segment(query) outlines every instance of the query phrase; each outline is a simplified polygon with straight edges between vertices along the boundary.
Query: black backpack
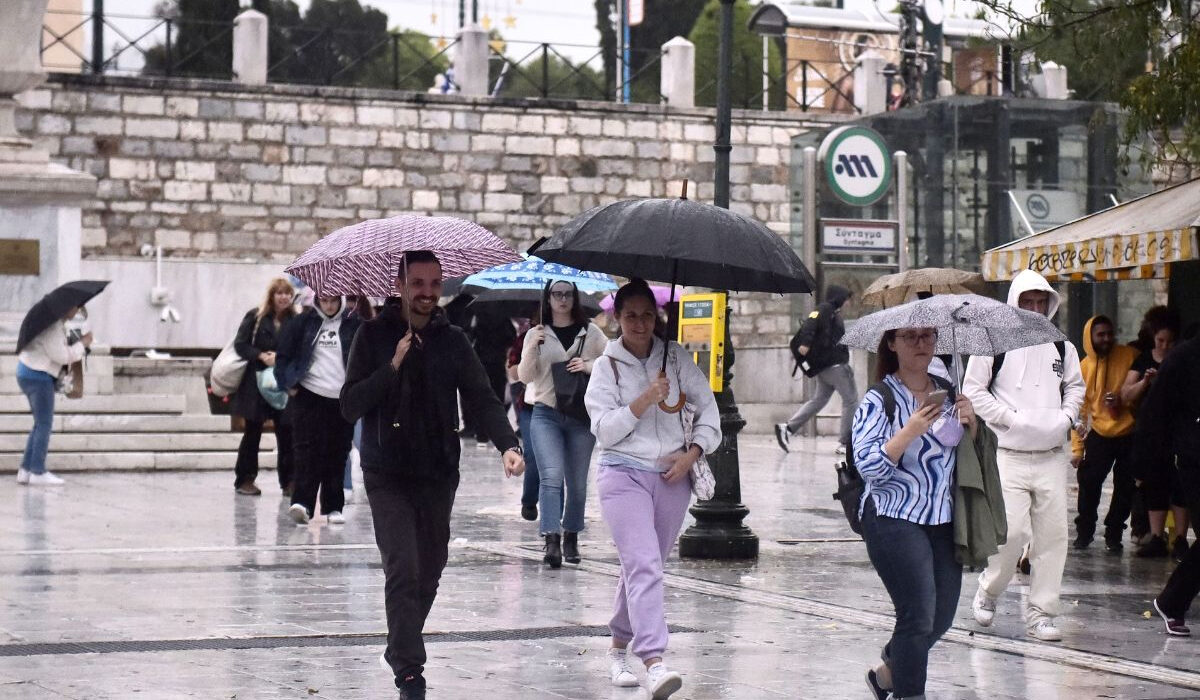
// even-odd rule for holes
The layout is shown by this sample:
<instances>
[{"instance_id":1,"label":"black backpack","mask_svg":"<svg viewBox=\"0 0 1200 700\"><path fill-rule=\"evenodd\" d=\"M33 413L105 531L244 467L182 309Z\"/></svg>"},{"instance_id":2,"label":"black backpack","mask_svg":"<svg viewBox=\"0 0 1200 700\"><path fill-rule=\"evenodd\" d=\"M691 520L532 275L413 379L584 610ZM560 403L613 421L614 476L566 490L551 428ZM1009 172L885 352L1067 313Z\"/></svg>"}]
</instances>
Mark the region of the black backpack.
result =
<instances>
[{"instance_id":1,"label":"black backpack","mask_svg":"<svg viewBox=\"0 0 1200 700\"><path fill-rule=\"evenodd\" d=\"M861 535L861 524L858 512L865 488L865 483L854 464L854 453L853 446L848 446L845 460L836 465L838 491L832 494L833 499L840 502L845 516L853 532ZM894 422L896 403L894 392L886 382L880 382L868 388L868 393L874 391L882 398L885 414L889 423ZM933 375L928 375L938 389L946 390L951 401L957 400L955 386L943 378Z\"/></svg>"},{"instance_id":2,"label":"black backpack","mask_svg":"<svg viewBox=\"0 0 1200 700\"><path fill-rule=\"evenodd\" d=\"M994 356L991 372L991 378L988 384L988 391L991 392L992 388L1005 359L1005 352ZM1060 362L1065 362L1065 341L1055 341L1054 344L1059 356Z\"/></svg>"}]
</instances>

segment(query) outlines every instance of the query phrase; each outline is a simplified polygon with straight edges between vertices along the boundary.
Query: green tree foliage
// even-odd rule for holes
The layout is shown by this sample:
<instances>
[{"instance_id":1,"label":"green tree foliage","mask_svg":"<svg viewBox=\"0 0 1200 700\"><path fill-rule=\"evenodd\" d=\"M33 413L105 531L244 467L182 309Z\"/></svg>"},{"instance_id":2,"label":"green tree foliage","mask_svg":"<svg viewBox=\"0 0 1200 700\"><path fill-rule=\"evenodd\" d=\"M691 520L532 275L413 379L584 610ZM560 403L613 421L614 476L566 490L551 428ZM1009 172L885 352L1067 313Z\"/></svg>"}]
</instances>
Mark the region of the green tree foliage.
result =
<instances>
[{"instance_id":1,"label":"green tree foliage","mask_svg":"<svg viewBox=\"0 0 1200 700\"><path fill-rule=\"evenodd\" d=\"M611 93L606 93L604 76L599 70L588 65L576 65L555 54L551 47L545 51L540 51L518 65L509 64L496 70L496 79L500 80L500 88L496 95L507 97L543 97L569 99L604 100Z\"/></svg>"},{"instance_id":2,"label":"green tree foliage","mask_svg":"<svg viewBox=\"0 0 1200 700\"><path fill-rule=\"evenodd\" d=\"M762 95L762 38L749 30L747 25L753 9L745 0L737 0L733 6L733 44L731 58L731 98L734 108L761 109ZM688 38L696 45L696 104L715 107L717 94L716 88L721 5L719 0L709 0L696 22ZM769 103L772 109L783 109L785 100L784 85L782 78L781 60L774 42L771 42L768 54L768 72L771 87Z\"/></svg>"},{"instance_id":3,"label":"green tree foliage","mask_svg":"<svg viewBox=\"0 0 1200 700\"><path fill-rule=\"evenodd\" d=\"M1177 169L1175 177L1192 176L1200 162L1200 49L1196 44L1200 24L1200 3L1193 0L1040 0L1033 15L1021 10L1028 5L1010 0L982 0L990 11L1013 24L1017 47L1032 52L1041 60L1052 60L1067 67L1070 85L1078 98L1114 101L1125 109L1127 117L1124 130L1126 156ZM1150 149L1140 149L1149 139Z\"/></svg>"},{"instance_id":4,"label":"green tree foliage","mask_svg":"<svg viewBox=\"0 0 1200 700\"><path fill-rule=\"evenodd\" d=\"M424 91L433 86L438 75L446 72L451 64L451 52L437 48L428 35L418 31L411 30L393 30L387 45L377 50L356 82L359 86Z\"/></svg>"},{"instance_id":5,"label":"green tree foliage","mask_svg":"<svg viewBox=\"0 0 1200 700\"><path fill-rule=\"evenodd\" d=\"M241 10L238 0L169 0L158 5L155 11L156 16L169 20L171 39L169 47L166 42L152 47L146 52L143 72L150 75L173 75L207 77L230 77L232 68L232 22Z\"/></svg>"},{"instance_id":6,"label":"green tree foliage","mask_svg":"<svg viewBox=\"0 0 1200 700\"><path fill-rule=\"evenodd\" d=\"M660 103L660 62L661 46L674 37L689 35L707 0L645 0L645 17L643 23L630 29L630 49L631 99L635 102ZM615 94L617 82L617 60L618 30L615 0L594 0L597 19L597 27L600 32L606 90L605 95Z\"/></svg>"}]
</instances>

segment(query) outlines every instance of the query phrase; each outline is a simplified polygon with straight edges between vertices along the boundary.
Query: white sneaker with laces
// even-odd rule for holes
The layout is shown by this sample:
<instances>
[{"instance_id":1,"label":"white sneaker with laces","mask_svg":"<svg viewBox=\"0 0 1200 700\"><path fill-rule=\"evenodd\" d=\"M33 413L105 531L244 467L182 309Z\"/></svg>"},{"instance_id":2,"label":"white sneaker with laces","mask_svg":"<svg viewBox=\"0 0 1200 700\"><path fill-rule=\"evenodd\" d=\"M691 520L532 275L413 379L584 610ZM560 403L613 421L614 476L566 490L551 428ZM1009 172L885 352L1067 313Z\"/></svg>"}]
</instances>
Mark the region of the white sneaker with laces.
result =
<instances>
[{"instance_id":1,"label":"white sneaker with laces","mask_svg":"<svg viewBox=\"0 0 1200 700\"><path fill-rule=\"evenodd\" d=\"M1052 618L1042 618L1028 627L1027 634L1041 641L1057 642L1062 640L1062 634L1055 624Z\"/></svg>"},{"instance_id":2,"label":"white sneaker with laces","mask_svg":"<svg viewBox=\"0 0 1200 700\"><path fill-rule=\"evenodd\" d=\"M845 455L847 451L846 445L840 443L836 446L834 451L835 455Z\"/></svg>"},{"instance_id":3,"label":"white sneaker with laces","mask_svg":"<svg viewBox=\"0 0 1200 700\"><path fill-rule=\"evenodd\" d=\"M327 519L329 524L343 524L346 522L346 518L341 511L332 511L328 514Z\"/></svg>"},{"instance_id":4,"label":"white sneaker with laces","mask_svg":"<svg viewBox=\"0 0 1200 700\"><path fill-rule=\"evenodd\" d=\"M677 691L682 687L682 678L679 673L668 670L663 663L659 662L652 665L647 671L646 688L653 700L664 700Z\"/></svg>"},{"instance_id":5,"label":"white sneaker with laces","mask_svg":"<svg viewBox=\"0 0 1200 700\"><path fill-rule=\"evenodd\" d=\"M775 434L778 443L785 453L790 451L790 440L791 434L789 429L787 423L779 423L775 425Z\"/></svg>"},{"instance_id":6,"label":"white sneaker with laces","mask_svg":"<svg viewBox=\"0 0 1200 700\"><path fill-rule=\"evenodd\" d=\"M610 648L607 655L610 662L610 677L612 684L617 687L636 687L638 684L638 679L628 664L628 659L626 651L622 649Z\"/></svg>"},{"instance_id":7,"label":"white sneaker with laces","mask_svg":"<svg viewBox=\"0 0 1200 700\"><path fill-rule=\"evenodd\" d=\"M988 627L992 624L995 614L996 601L988 596L981 586L977 591L972 602L972 610L975 621L981 626Z\"/></svg>"},{"instance_id":8,"label":"white sneaker with laces","mask_svg":"<svg viewBox=\"0 0 1200 700\"><path fill-rule=\"evenodd\" d=\"M27 484L31 486L55 486L65 484L64 480L47 471L40 474L30 473L28 479Z\"/></svg>"},{"instance_id":9,"label":"white sneaker with laces","mask_svg":"<svg viewBox=\"0 0 1200 700\"><path fill-rule=\"evenodd\" d=\"M18 484L28 484L31 473L23 467L19 468L16 476L16 480Z\"/></svg>"},{"instance_id":10,"label":"white sneaker with laces","mask_svg":"<svg viewBox=\"0 0 1200 700\"><path fill-rule=\"evenodd\" d=\"M298 525L302 525L306 524L311 520L306 508L302 505L297 503L290 506L288 510L288 514Z\"/></svg>"}]
</instances>

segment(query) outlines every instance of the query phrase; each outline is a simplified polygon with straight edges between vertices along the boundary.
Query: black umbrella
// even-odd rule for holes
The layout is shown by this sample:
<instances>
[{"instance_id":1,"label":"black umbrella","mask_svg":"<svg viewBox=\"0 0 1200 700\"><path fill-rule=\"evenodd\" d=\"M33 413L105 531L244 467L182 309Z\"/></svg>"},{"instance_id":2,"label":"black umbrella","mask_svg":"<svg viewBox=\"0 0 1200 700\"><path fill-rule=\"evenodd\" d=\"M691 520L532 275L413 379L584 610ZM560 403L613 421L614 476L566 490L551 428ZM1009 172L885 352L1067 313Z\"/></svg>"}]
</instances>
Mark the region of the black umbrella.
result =
<instances>
[{"instance_id":1,"label":"black umbrella","mask_svg":"<svg viewBox=\"0 0 1200 700\"><path fill-rule=\"evenodd\" d=\"M817 287L814 278L790 246L778 235L757 220L725 209L685 199L688 185L685 180L683 197L628 200L597 206L572 219L548 239L541 239L527 253L580 269L671 283L673 301L675 284L741 291L781 293L810 293ZM660 406L666 411L678 411L685 401L681 393L678 407ZM667 365L664 352L663 371Z\"/></svg>"},{"instance_id":2,"label":"black umbrella","mask_svg":"<svg viewBox=\"0 0 1200 700\"><path fill-rule=\"evenodd\" d=\"M470 308L485 305L491 310L510 317L521 318L533 318L537 315L542 299L543 291L528 289L480 289L476 298L469 304ZM589 318L597 316L602 310L598 300L591 295L579 294L581 308ZM467 287L467 292L474 288Z\"/></svg>"},{"instance_id":3,"label":"black umbrella","mask_svg":"<svg viewBox=\"0 0 1200 700\"><path fill-rule=\"evenodd\" d=\"M31 341L56 322L63 320L72 308L83 306L106 288L110 281L96 280L80 280L64 284L53 290L36 303L27 313L20 327L17 346L18 353Z\"/></svg>"}]
</instances>

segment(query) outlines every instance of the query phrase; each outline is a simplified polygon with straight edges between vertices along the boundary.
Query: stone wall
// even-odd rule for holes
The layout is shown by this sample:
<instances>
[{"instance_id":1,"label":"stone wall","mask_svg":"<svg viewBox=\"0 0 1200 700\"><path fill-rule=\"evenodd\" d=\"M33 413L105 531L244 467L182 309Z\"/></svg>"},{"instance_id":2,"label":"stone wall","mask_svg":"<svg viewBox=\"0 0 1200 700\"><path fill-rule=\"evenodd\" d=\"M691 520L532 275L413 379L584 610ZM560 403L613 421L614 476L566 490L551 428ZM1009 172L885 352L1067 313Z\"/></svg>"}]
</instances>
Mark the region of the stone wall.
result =
<instances>
[{"instance_id":1,"label":"stone wall","mask_svg":"<svg viewBox=\"0 0 1200 700\"><path fill-rule=\"evenodd\" d=\"M521 248L589 207L621 198L678 195L683 178L693 181L692 197L712 201L714 124L712 110L562 101L504 101L369 90L269 85L253 87L220 82L57 75L45 87L22 94L19 127L64 164L99 177L97 200L83 211L84 256L137 256L143 244L162 245L167 256L286 263L325 233L358 220L412 211L472 218ZM735 113L731 172L733 209L752 215L786 236L789 226L788 160L792 136L826 125L789 114ZM776 345L785 342L792 322L786 302L745 295L735 302L735 339L739 344Z\"/></svg>"}]
</instances>

